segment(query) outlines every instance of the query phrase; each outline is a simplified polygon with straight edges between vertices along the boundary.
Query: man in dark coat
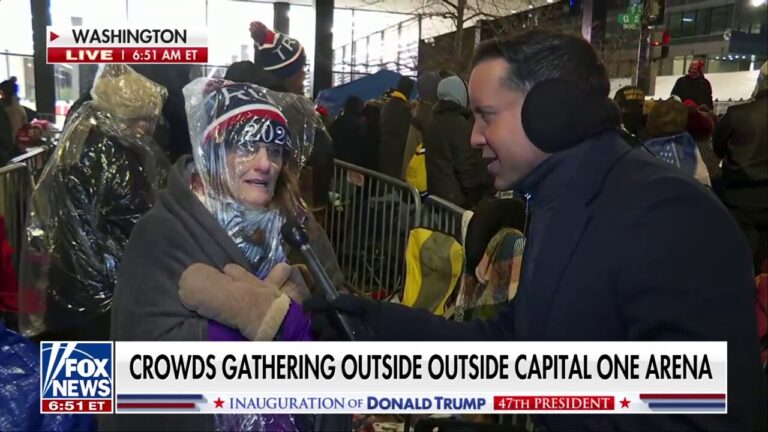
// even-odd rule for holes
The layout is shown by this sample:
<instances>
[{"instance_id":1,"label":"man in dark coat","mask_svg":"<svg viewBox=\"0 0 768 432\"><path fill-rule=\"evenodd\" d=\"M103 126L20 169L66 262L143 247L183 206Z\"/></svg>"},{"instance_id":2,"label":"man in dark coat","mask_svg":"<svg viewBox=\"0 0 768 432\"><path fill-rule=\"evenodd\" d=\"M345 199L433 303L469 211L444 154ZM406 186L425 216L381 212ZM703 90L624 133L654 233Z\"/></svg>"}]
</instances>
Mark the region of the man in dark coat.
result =
<instances>
[{"instance_id":1,"label":"man in dark coat","mask_svg":"<svg viewBox=\"0 0 768 432\"><path fill-rule=\"evenodd\" d=\"M424 141L426 152L427 186L428 193L447 200L465 209L471 209L485 196L491 196L490 180L485 168L480 150L471 147L470 142L472 127L471 113L468 109L468 90L465 82L458 75L441 80L438 87L438 101L434 108L433 117L426 130Z\"/></svg>"},{"instance_id":2,"label":"man in dark coat","mask_svg":"<svg viewBox=\"0 0 768 432\"><path fill-rule=\"evenodd\" d=\"M409 130L411 123L411 108L408 101L415 83L410 78L402 77L399 81L396 90L392 92L390 99L383 107L381 113L381 140L379 150L379 172L394 178L402 179L406 145Z\"/></svg>"},{"instance_id":3,"label":"man in dark coat","mask_svg":"<svg viewBox=\"0 0 768 432\"><path fill-rule=\"evenodd\" d=\"M259 21L255 21L250 24L250 33L254 43L255 53L254 60L255 70L246 65L243 71L253 70L256 74L251 77L240 76L236 81L249 82L279 92L286 92L304 96L304 83L306 72L306 54L303 46L299 41L283 33L272 31ZM297 110L298 104L293 104L294 108L283 113L288 117L289 126L294 134L297 127L303 129L314 125L314 145L304 169L310 171L299 176L302 197L313 211L321 212L328 203L328 196L333 175L334 163L334 151L332 141L315 109ZM306 105L311 106L311 101L306 98ZM296 126L298 118L303 124Z\"/></svg>"},{"instance_id":4,"label":"man in dark coat","mask_svg":"<svg viewBox=\"0 0 768 432\"><path fill-rule=\"evenodd\" d=\"M689 67L688 74L679 78L676 82L671 92L671 96L678 96L683 101L689 99L694 101L697 106L705 105L711 109L714 108L713 104L711 83L705 77L703 72L704 64L703 60L693 60Z\"/></svg>"},{"instance_id":5,"label":"man in dark coat","mask_svg":"<svg viewBox=\"0 0 768 432\"><path fill-rule=\"evenodd\" d=\"M356 165L360 166L365 163L367 157L370 149L366 142L366 136L363 122L362 113L363 103L361 99L355 96L350 96L345 102L344 109L341 115L332 123L329 131L334 143L334 151L337 159Z\"/></svg>"},{"instance_id":6,"label":"man in dark coat","mask_svg":"<svg viewBox=\"0 0 768 432\"><path fill-rule=\"evenodd\" d=\"M16 134L19 128L26 122L25 113L18 101L18 86L16 83L16 78L13 77L0 83L0 166L5 166L9 160L17 156L21 153L16 142Z\"/></svg>"},{"instance_id":7,"label":"man in dark coat","mask_svg":"<svg viewBox=\"0 0 768 432\"><path fill-rule=\"evenodd\" d=\"M12 129L10 120L5 111L0 106L0 167L5 166L11 158L15 156L17 152L17 147L13 136L12 135Z\"/></svg>"},{"instance_id":8,"label":"man in dark coat","mask_svg":"<svg viewBox=\"0 0 768 432\"><path fill-rule=\"evenodd\" d=\"M528 196L529 218L519 291L497 318L485 321L451 322L423 311L342 294L330 304L315 296L304 307L313 311L313 326L318 334L340 337L328 314L335 308L367 323L375 340L432 340L455 341L481 340L552 341L728 341L728 415L540 415L534 421L547 430L766 430L766 383L759 363L755 313L754 284L748 246L731 215L712 193L689 176L642 151L634 151L618 136L619 112L608 98L609 79L593 48L580 37L536 29L510 40L492 41L477 47L469 88L475 123L471 143L482 150L498 190L512 189Z\"/></svg>"},{"instance_id":9,"label":"man in dark coat","mask_svg":"<svg viewBox=\"0 0 768 432\"><path fill-rule=\"evenodd\" d=\"M753 101L730 107L715 129L713 139L714 152L723 160L722 176L723 180L722 199L729 208L746 235L752 251L756 269L768 258L768 190L768 105L768 66L764 65L760 74Z\"/></svg>"},{"instance_id":10,"label":"man in dark coat","mask_svg":"<svg viewBox=\"0 0 768 432\"><path fill-rule=\"evenodd\" d=\"M437 94L437 87L440 81L439 75L434 72L428 72L419 76L416 84L419 99L414 110L404 152L402 174L405 176L408 166L416 152L419 145L424 143L424 136L427 127L431 121L434 106L438 99Z\"/></svg>"},{"instance_id":11,"label":"man in dark coat","mask_svg":"<svg viewBox=\"0 0 768 432\"><path fill-rule=\"evenodd\" d=\"M623 139L632 147L640 147L643 143L645 136L645 116L643 113L643 106L645 98L644 92L640 89L634 86L626 86L619 89L614 96L614 100L621 111L622 126L620 130Z\"/></svg>"},{"instance_id":12,"label":"man in dark coat","mask_svg":"<svg viewBox=\"0 0 768 432\"><path fill-rule=\"evenodd\" d=\"M364 168L375 171L378 169L378 157L381 141L381 110L384 103L381 98L367 100L363 106L361 113L366 141L369 151L364 160L360 165Z\"/></svg>"}]
</instances>

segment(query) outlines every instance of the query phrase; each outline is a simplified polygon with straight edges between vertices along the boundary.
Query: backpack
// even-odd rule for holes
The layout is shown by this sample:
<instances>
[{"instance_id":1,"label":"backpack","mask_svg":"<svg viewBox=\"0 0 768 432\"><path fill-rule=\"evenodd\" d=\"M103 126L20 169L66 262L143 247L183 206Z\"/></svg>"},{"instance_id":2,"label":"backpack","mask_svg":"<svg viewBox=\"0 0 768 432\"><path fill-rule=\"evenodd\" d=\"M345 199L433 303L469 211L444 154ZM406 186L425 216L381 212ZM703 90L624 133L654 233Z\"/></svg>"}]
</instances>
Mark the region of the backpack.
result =
<instances>
[{"instance_id":1,"label":"backpack","mask_svg":"<svg viewBox=\"0 0 768 432\"><path fill-rule=\"evenodd\" d=\"M425 193L427 190L426 153L423 143L419 143L415 152L408 163L405 176L406 182L412 186L421 194Z\"/></svg>"},{"instance_id":2,"label":"backpack","mask_svg":"<svg viewBox=\"0 0 768 432\"><path fill-rule=\"evenodd\" d=\"M406 275L402 304L411 307L425 309L436 315L444 315L446 303L458 284L464 263L464 254L460 242L451 235L425 228L416 227L410 231L405 253Z\"/></svg>"}]
</instances>

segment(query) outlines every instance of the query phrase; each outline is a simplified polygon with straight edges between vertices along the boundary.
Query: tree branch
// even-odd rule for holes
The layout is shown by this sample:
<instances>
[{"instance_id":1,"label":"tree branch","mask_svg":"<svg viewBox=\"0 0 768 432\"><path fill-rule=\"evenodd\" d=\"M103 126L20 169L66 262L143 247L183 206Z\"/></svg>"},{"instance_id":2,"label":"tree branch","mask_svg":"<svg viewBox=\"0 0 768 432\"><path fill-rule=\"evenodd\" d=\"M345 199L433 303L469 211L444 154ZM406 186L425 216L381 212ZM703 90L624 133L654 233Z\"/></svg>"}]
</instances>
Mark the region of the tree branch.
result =
<instances>
[{"instance_id":1,"label":"tree branch","mask_svg":"<svg viewBox=\"0 0 768 432\"><path fill-rule=\"evenodd\" d=\"M459 10L459 6L458 5L453 3L449 0L442 0L443 5L444 4L447 4L451 6L454 9L458 11Z\"/></svg>"},{"instance_id":2,"label":"tree branch","mask_svg":"<svg viewBox=\"0 0 768 432\"><path fill-rule=\"evenodd\" d=\"M484 17L495 18L497 18L484 12L478 12L464 19L466 20L463 21L467 22L472 20L478 17L482 16Z\"/></svg>"}]
</instances>

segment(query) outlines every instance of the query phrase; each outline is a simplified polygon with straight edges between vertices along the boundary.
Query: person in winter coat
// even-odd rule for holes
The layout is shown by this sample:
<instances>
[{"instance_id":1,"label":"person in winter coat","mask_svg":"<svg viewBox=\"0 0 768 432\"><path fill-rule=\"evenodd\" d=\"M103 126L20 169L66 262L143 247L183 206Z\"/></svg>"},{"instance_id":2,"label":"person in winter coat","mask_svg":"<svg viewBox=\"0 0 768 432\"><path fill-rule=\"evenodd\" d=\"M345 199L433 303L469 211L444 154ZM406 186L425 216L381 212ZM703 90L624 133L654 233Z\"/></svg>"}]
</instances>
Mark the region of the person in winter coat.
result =
<instances>
[{"instance_id":1,"label":"person in winter coat","mask_svg":"<svg viewBox=\"0 0 768 432\"><path fill-rule=\"evenodd\" d=\"M306 77L306 52L299 41L287 35L273 31L259 21L255 21L250 24L251 37L254 42L254 63L263 75L257 78L264 83L259 85L275 90L285 91L301 95L305 94L304 81Z\"/></svg>"},{"instance_id":2,"label":"person in winter coat","mask_svg":"<svg viewBox=\"0 0 768 432\"><path fill-rule=\"evenodd\" d=\"M361 114L363 122L363 127L366 140L367 150L366 157L360 166L371 170L376 171L379 165L378 158L381 140L381 109L384 103L380 99L372 99L365 102L362 109Z\"/></svg>"},{"instance_id":3,"label":"person in winter coat","mask_svg":"<svg viewBox=\"0 0 768 432\"><path fill-rule=\"evenodd\" d=\"M284 34L270 30L262 23L257 21L250 24L250 31L255 47L255 55L256 75L247 79L237 80L243 82L250 82L277 92L295 94L296 102L290 103L291 107L281 107L288 120L292 133L296 135L311 136L314 143L311 154L302 153L297 160L302 162L305 170L299 177L302 197L312 210L321 213L327 204L333 172L334 151L332 141L323 123L312 102L304 96L304 86L306 59L306 54L300 42Z\"/></svg>"},{"instance_id":4,"label":"person in winter coat","mask_svg":"<svg viewBox=\"0 0 768 432\"><path fill-rule=\"evenodd\" d=\"M9 118L11 123L11 134L15 137L16 133L21 126L28 121L26 112L19 102L18 90L18 86L16 82L16 77L11 77L11 78L0 83L0 100L2 106Z\"/></svg>"},{"instance_id":5,"label":"person in winter coat","mask_svg":"<svg viewBox=\"0 0 768 432\"><path fill-rule=\"evenodd\" d=\"M427 193L447 200L465 209L471 209L483 198L491 195L491 181L483 163L481 151L469 145L473 124L471 113L468 109L468 91L466 83L459 77L455 76L441 80L438 87L438 101L435 105L433 117L426 130L425 139L427 179Z\"/></svg>"},{"instance_id":6,"label":"person in winter coat","mask_svg":"<svg viewBox=\"0 0 768 432\"><path fill-rule=\"evenodd\" d=\"M630 146L635 147L640 147L643 142L643 138L645 134L645 116L643 113L643 105L645 98L644 92L640 89L634 86L625 86L618 90L614 95L614 99L621 111L621 117L622 123L620 133Z\"/></svg>"},{"instance_id":7,"label":"person in winter coat","mask_svg":"<svg viewBox=\"0 0 768 432\"><path fill-rule=\"evenodd\" d=\"M36 147L40 147L46 145L46 140L44 139L45 131L42 125L37 120L33 123L26 123L17 131L16 140L16 145L20 153L26 152L29 148Z\"/></svg>"},{"instance_id":8,"label":"person in winter coat","mask_svg":"<svg viewBox=\"0 0 768 432\"><path fill-rule=\"evenodd\" d=\"M18 151L14 141L14 137L10 134L12 129L10 120L5 110L0 109L0 167L7 165L8 161L17 155Z\"/></svg>"},{"instance_id":9,"label":"person in winter coat","mask_svg":"<svg viewBox=\"0 0 768 432\"><path fill-rule=\"evenodd\" d=\"M766 430L766 384L759 360L753 276L748 246L731 215L712 193L686 174L643 151L633 151L618 135L619 113L609 96L609 78L594 49L579 36L535 29L508 40L492 40L477 47L469 86L471 106L476 118L471 143L482 150L498 190L514 190L528 198L528 225L519 286L514 300L507 303L496 319L452 322L424 311L343 294L331 302L313 295L303 306L312 313L313 329L320 338L339 339L342 334L331 318L336 309L367 325L376 341L728 341L728 411L721 415L537 415L533 422L547 431L576 430Z\"/></svg>"},{"instance_id":10,"label":"person in winter coat","mask_svg":"<svg viewBox=\"0 0 768 432\"><path fill-rule=\"evenodd\" d=\"M405 177L406 171L411 159L417 150L419 144L423 144L423 139L425 131L431 120L434 105L437 101L437 87L440 81L439 74L432 72L428 72L419 76L416 85L419 95L419 99L411 120L411 124L404 153L404 162L402 170L402 176Z\"/></svg>"},{"instance_id":11,"label":"person in winter coat","mask_svg":"<svg viewBox=\"0 0 768 432\"><path fill-rule=\"evenodd\" d=\"M710 82L706 79L703 72L704 64L704 60L693 60L689 67L688 73L677 80L670 95L679 97L681 101L688 99L693 100L697 106L701 105L705 105L711 109L714 108L712 96L712 90Z\"/></svg>"},{"instance_id":12,"label":"person in winter coat","mask_svg":"<svg viewBox=\"0 0 768 432\"><path fill-rule=\"evenodd\" d=\"M339 117L331 124L330 133L333 140L335 152L337 159L356 165L360 166L365 163L367 157L370 150L366 144L367 136L366 138L362 115L363 104L361 99L355 96L350 96L345 102L343 111Z\"/></svg>"},{"instance_id":13,"label":"person in winter coat","mask_svg":"<svg viewBox=\"0 0 768 432\"><path fill-rule=\"evenodd\" d=\"M27 121L26 113L23 107L19 104L18 91L18 87L15 76L0 83L0 109L2 109L2 113L0 113L0 166L4 166L12 158L20 154L16 141L16 136L18 131Z\"/></svg>"},{"instance_id":14,"label":"person in winter coat","mask_svg":"<svg viewBox=\"0 0 768 432\"><path fill-rule=\"evenodd\" d=\"M184 155L190 155L192 150L186 114L184 108L184 98L182 88L190 82L190 65L156 65L138 64L131 66L134 70L149 79L161 85L167 89L168 95L162 109L162 114L155 133L155 139L166 151L172 164Z\"/></svg>"},{"instance_id":15,"label":"person in winter coat","mask_svg":"<svg viewBox=\"0 0 768 432\"><path fill-rule=\"evenodd\" d=\"M670 99L657 103L649 113L646 125L646 134L648 138L643 146L657 157L677 167L703 184L711 187L711 179L696 142L686 129L688 125L688 110L682 103L671 97Z\"/></svg>"},{"instance_id":16,"label":"person in winter coat","mask_svg":"<svg viewBox=\"0 0 768 432\"><path fill-rule=\"evenodd\" d=\"M261 69L256 64L248 60L243 61L233 62L227 69L223 79L235 82L247 82L256 84Z\"/></svg>"},{"instance_id":17,"label":"person in winter coat","mask_svg":"<svg viewBox=\"0 0 768 432\"><path fill-rule=\"evenodd\" d=\"M180 157L191 153L191 147L186 116L184 109L182 89L190 80L190 65L165 65L135 64L129 65L131 69L154 82L164 87L168 92L162 111L162 115L155 128L153 138L163 150L172 163ZM65 119L65 125L78 110L81 105L92 99L91 92L86 92L71 107Z\"/></svg>"},{"instance_id":18,"label":"person in winter coat","mask_svg":"<svg viewBox=\"0 0 768 432\"><path fill-rule=\"evenodd\" d=\"M322 230L309 217L299 198L294 171L288 162L297 156L285 117L264 89L250 84L199 78L184 89L195 158L183 157L173 166L165 189L159 193L156 205L139 221L127 246L119 273L112 314L112 338L118 341L180 341L311 340L308 321L299 302L309 294L302 270L287 265L300 263L296 252L284 248L280 230L287 218L307 222L311 242L337 287L344 283L333 252ZM342 430L351 428L347 418L333 417L316 418L301 415L143 416L107 416L105 428L125 430L234 430L273 431Z\"/></svg>"},{"instance_id":19,"label":"person in winter coat","mask_svg":"<svg viewBox=\"0 0 768 432\"><path fill-rule=\"evenodd\" d=\"M751 248L756 270L760 268L761 263L768 259L768 205L768 128L766 120L768 116L768 62L761 68L755 93L751 102L730 107L723 118L719 121L713 135L714 152L723 159L722 174L723 185L722 198L746 235Z\"/></svg>"},{"instance_id":20,"label":"person in winter coat","mask_svg":"<svg viewBox=\"0 0 768 432\"><path fill-rule=\"evenodd\" d=\"M720 168L719 166L721 159L715 155L712 144L712 136L715 124L715 115L704 105L698 106L691 100L687 100L682 102L688 111L688 117L686 129L696 143L697 148L707 169L714 190L718 190L713 186L720 180Z\"/></svg>"},{"instance_id":21,"label":"person in winter coat","mask_svg":"<svg viewBox=\"0 0 768 432\"><path fill-rule=\"evenodd\" d=\"M405 150L411 122L411 108L408 102L414 85L413 80L407 77L402 77L399 81L397 87L392 93L388 102L381 109L381 140L378 155L378 171L388 176L399 179L403 179L403 169L406 157Z\"/></svg>"},{"instance_id":22,"label":"person in winter coat","mask_svg":"<svg viewBox=\"0 0 768 432\"><path fill-rule=\"evenodd\" d=\"M138 219L151 207L154 194L162 185L167 174L168 163L162 150L152 137L166 97L165 88L137 73L126 65L105 65L97 76L91 91L92 100L83 103L64 128L57 148L43 173L31 199L31 210L26 229L28 249L24 251L21 267L21 294L28 305L37 303L44 312L42 318L36 314L19 318L24 334L33 335L45 331L44 338L48 340L109 340L109 315L117 273L124 248Z\"/></svg>"}]
</instances>

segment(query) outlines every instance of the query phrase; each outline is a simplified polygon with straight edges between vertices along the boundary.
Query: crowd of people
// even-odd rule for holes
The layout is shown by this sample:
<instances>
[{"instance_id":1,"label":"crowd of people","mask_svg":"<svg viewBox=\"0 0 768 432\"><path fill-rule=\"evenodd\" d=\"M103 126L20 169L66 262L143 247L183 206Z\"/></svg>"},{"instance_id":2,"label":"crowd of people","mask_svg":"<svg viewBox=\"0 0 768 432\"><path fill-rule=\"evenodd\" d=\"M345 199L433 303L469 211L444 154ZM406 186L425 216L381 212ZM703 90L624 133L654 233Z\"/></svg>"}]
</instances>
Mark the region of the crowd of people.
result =
<instances>
[{"instance_id":1,"label":"crowd of people","mask_svg":"<svg viewBox=\"0 0 768 432\"><path fill-rule=\"evenodd\" d=\"M416 82L408 77L401 78L395 88L389 89L380 98L364 102L354 95L348 98L340 115L330 126L336 158L409 183L425 194L437 196L465 209L473 209L480 201L493 197L492 180L485 170L480 151L470 146L470 137L474 121L469 106L469 95L466 80L447 71L422 73ZM414 85L418 94L418 99L411 101Z\"/></svg>"},{"instance_id":2,"label":"crowd of people","mask_svg":"<svg viewBox=\"0 0 768 432\"><path fill-rule=\"evenodd\" d=\"M768 138L766 134L768 65L763 65L752 101L729 109L722 119L713 114L711 88L698 61L676 85L671 98L650 105L639 88L623 87L610 99L608 74L589 43L577 36L541 30L478 45L469 81L451 72L425 72L415 81L405 76L378 100L347 99L342 113L327 128L311 100L303 95L306 56L300 42L254 21L250 27L255 60L233 63L223 78L190 79L188 67L107 65L98 72L91 91L76 102L67 118L56 150L33 194L20 273L19 292L25 299L19 327L43 340L188 341L302 341L346 338L333 316L339 310L368 327L374 340L728 341L728 415L578 416L538 416L536 422L548 430L639 430L686 429L751 430L765 428L766 384L759 357L754 276L765 271L768 224ZM302 255L285 244L280 228L288 220L298 220L308 231L311 245L337 288L345 283L331 244L318 220L329 199L334 157L411 183L414 158L424 154L422 191L484 215L474 229L486 231L475 255L482 255L494 233L484 223L510 215L524 236L525 252L515 253L514 290L504 291L504 302L484 319L447 320L427 312L346 293L331 302L315 292ZM197 416L105 416L98 421L100 430L182 430L323 431L352 430L350 416L253 414ZM15 137L30 118L19 105L14 81L2 82L1 138ZM496 191L516 191L514 200L493 200ZM1 143L9 158L17 148L13 141Z\"/></svg>"},{"instance_id":3,"label":"crowd of people","mask_svg":"<svg viewBox=\"0 0 768 432\"><path fill-rule=\"evenodd\" d=\"M13 158L24 154L27 148L43 145L52 128L50 122L38 118L38 114L30 108L20 104L18 93L18 85L14 76L0 83L0 132L0 167L4 166Z\"/></svg>"},{"instance_id":4,"label":"crowd of people","mask_svg":"<svg viewBox=\"0 0 768 432\"><path fill-rule=\"evenodd\" d=\"M676 166L710 188L728 208L746 235L753 254L755 271L759 274L768 270L762 267L768 257L768 150L768 133L765 119L768 112L768 62L762 66L750 101L730 107L725 114L719 116L714 113L711 85L703 74L703 61L693 60L687 75L679 78L669 99L658 102L648 101L640 88L629 86L617 90L613 98L622 111L622 135L630 145L647 150L659 158Z\"/></svg>"}]
</instances>

